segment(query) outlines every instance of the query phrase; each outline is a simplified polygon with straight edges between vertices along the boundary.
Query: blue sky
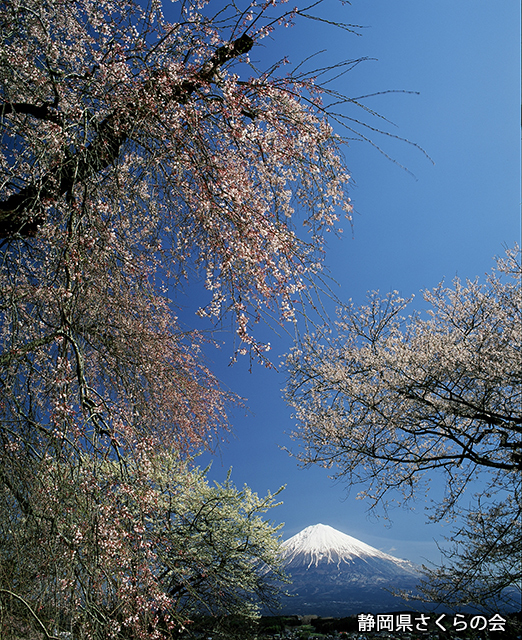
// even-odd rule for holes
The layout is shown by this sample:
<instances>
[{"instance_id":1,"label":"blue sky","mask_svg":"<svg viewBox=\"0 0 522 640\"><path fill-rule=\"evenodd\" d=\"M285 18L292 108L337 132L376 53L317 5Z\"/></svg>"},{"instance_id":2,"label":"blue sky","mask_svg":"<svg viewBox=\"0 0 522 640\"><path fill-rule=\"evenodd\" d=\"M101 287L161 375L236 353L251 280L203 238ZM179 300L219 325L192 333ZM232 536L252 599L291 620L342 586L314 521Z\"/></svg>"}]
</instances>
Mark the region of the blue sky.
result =
<instances>
[{"instance_id":1,"label":"blue sky","mask_svg":"<svg viewBox=\"0 0 522 640\"><path fill-rule=\"evenodd\" d=\"M293 29L280 29L251 56L261 61L286 57L296 64L316 51L327 50L314 62L318 66L350 58L377 58L357 66L336 85L345 95L354 96L388 90L418 91L419 95L392 93L366 99L365 104L385 116L393 125L366 118L373 127L384 124L387 130L422 146L433 160L434 165L417 148L377 134L370 136L390 156L407 167L414 177L366 143L353 141L344 152L353 180L351 196L355 211L353 232L346 223L343 239L329 238L325 264L336 283L335 294L343 300L363 301L367 290L378 289L385 293L395 288L405 296L435 286L441 279L474 278L492 269L492 258L520 239L520 3L516 0L394 0L352 0L351 4L327 0L315 11L326 18L364 26L359 37L310 20L299 20ZM327 472L318 468L301 469L281 447L294 447L288 436L294 425L280 392L285 383L285 374L255 366L250 374L247 359L229 367L229 350L208 350L208 363L226 387L248 400L249 414L237 408L231 414L233 434L214 456L203 455L200 463L214 462L208 477L223 481L230 466L235 485L247 484L260 494L287 485L281 497L284 503L269 515L274 521L283 522L285 539L311 524L326 523L381 549L416 562L440 558L434 540L450 532L446 526L425 524L426 495L419 498L415 511L393 510L391 523L368 517L364 503L355 499L355 489L347 496L346 487L329 479ZM273 361L291 347L290 338L271 336ZM188 315L194 307L189 289L181 300Z\"/></svg>"}]
</instances>

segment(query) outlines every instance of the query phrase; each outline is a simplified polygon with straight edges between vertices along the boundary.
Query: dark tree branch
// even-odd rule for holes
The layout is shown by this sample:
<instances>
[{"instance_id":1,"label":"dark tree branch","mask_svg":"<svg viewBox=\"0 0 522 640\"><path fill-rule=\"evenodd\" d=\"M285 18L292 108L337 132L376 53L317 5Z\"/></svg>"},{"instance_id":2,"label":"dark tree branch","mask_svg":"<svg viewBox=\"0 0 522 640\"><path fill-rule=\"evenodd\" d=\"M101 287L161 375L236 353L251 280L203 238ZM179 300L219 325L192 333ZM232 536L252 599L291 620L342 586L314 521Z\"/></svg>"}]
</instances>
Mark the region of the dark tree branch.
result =
<instances>
[{"instance_id":1,"label":"dark tree branch","mask_svg":"<svg viewBox=\"0 0 522 640\"><path fill-rule=\"evenodd\" d=\"M62 116L52 109L56 107L56 104L46 103L39 106L24 102L15 103L9 102L4 102L0 108L0 119L3 119L5 115L18 114L30 115L36 118L54 123L63 126Z\"/></svg>"}]
</instances>

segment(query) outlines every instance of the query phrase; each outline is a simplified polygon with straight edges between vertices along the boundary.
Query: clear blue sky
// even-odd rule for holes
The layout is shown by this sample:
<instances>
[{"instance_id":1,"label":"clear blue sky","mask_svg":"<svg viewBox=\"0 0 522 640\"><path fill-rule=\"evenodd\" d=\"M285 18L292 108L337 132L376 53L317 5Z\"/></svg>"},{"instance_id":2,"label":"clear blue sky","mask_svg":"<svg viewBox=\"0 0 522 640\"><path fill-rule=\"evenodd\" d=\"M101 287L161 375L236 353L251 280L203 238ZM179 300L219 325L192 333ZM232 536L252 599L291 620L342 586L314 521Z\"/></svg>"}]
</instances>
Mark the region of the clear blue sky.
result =
<instances>
[{"instance_id":1,"label":"clear blue sky","mask_svg":"<svg viewBox=\"0 0 522 640\"><path fill-rule=\"evenodd\" d=\"M436 285L443 278L473 278L491 270L493 257L520 239L520 3L516 0L352 0L351 4L327 0L315 11L330 19L366 26L359 37L309 20L298 20L295 28L276 31L272 40L264 40L265 49L256 49L251 58L260 60L287 57L295 64L317 51L327 50L316 62L317 66L350 58L378 58L355 67L337 86L347 95L354 96L387 90L417 90L421 95L394 93L367 99L365 103L394 123L386 129L425 148L434 165L413 147L376 134L371 136L389 155L409 168L414 178L366 143L354 142L345 150L346 160L354 182L351 195L355 210L353 234L347 224L343 240L330 239L325 263L338 285L336 295L362 303L367 289L398 290L405 296ZM392 525L367 517L365 505L319 468L302 469L279 447L292 446L288 436L294 425L280 392L285 383L284 373L266 370L256 365L249 374L247 360L228 367L230 352L225 349L208 351L209 365L228 388L248 400L249 415L238 409L230 416L234 433L215 456L203 455L202 465L213 459L210 479L223 480L229 467L233 467L232 479L239 487L245 483L261 494L287 484L281 498L285 503L270 514L272 520L283 523L285 539L311 524L327 523L380 549L417 562L440 557L434 541L450 531L438 525L425 525L425 497L420 496L415 512L395 510ZM292 346L288 338L271 337L274 361ZM188 317L194 306L190 291L181 299ZM371 125L380 126L379 121L365 118Z\"/></svg>"}]
</instances>

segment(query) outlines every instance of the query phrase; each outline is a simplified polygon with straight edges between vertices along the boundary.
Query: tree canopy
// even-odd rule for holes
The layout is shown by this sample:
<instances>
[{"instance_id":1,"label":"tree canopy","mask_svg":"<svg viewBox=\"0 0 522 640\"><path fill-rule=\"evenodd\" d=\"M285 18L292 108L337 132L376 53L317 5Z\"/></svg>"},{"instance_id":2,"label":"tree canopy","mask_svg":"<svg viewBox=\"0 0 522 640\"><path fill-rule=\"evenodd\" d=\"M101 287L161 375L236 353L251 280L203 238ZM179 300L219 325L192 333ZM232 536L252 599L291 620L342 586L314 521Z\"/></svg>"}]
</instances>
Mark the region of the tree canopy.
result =
<instances>
[{"instance_id":1,"label":"tree canopy","mask_svg":"<svg viewBox=\"0 0 522 640\"><path fill-rule=\"evenodd\" d=\"M522 550L519 471L522 465L522 418L520 410L522 387L522 315L519 250L517 246L497 262L497 270L488 275L486 282L454 280L452 288L440 283L434 290L424 292L427 313L403 314L411 302L392 292L382 299L376 291L369 295L367 304L360 307L350 304L340 308L336 327L306 336L287 358L290 379L286 392L299 426L294 436L303 444L297 455L303 464L316 463L335 470L335 476L352 485L362 485L361 495L371 508L388 505L390 500L406 504L428 492L434 471L443 475L445 486L443 497L433 496L435 504L430 517L439 521L466 511L466 524L451 537L456 546L448 552L450 566L431 572L432 584L426 590L430 597L455 604L501 602L507 588L520 589L520 568L513 560ZM476 500L468 510L465 501Z\"/></svg>"},{"instance_id":2,"label":"tree canopy","mask_svg":"<svg viewBox=\"0 0 522 640\"><path fill-rule=\"evenodd\" d=\"M26 0L1 7L0 85L2 137L0 175L1 288L3 423L11 425L10 437L41 447L31 440L39 437L59 448L88 440L94 451L122 447L145 434L175 436L178 447L198 447L225 425L226 396L200 360L198 333L181 327L166 295L169 287L180 287L195 271L203 275L210 301L198 313L217 321L228 313L234 320L239 352L263 356L269 347L256 341L251 329L264 313L285 321L294 319L296 298L307 293L305 281L320 269L320 233L337 222L337 206L351 212L346 187L348 177L338 149L340 139L328 123L312 78L303 75L278 77L275 70L254 73L246 64L248 51L274 28L267 4L241 11L230 5L213 18L190 2L180 3L178 22L168 23L156 1L146 8L132 2L42 2ZM300 238L292 224L297 204L311 233L308 242ZM241 75L233 70L242 61ZM293 16L280 13L282 22Z\"/></svg>"},{"instance_id":3,"label":"tree canopy","mask_svg":"<svg viewBox=\"0 0 522 640\"><path fill-rule=\"evenodd\" d=\"M216 322L231 316L237 338L236 351L264 358L268 347L255 337L254 326L263 316L292 322L299 297L307 295L306 282L320 270L322 232L337 225L338 209L350 215L346 169L315 80L302 72L285 76L274 67L262 72L249 62L249 52L280 23L290 23L296 15L272 2L240 8L188 1L176 3L167 19L159 2L141 3L130 0L16 0L0 6L0 387L0 476L2 544L1 611L4 626L25 633L30 626L46 636L80 622L85 637L161 637L168 615L175 621L208 591L211 610L238 611L245 593L270 597L270 572L252 572L262 561L275 570L273 528L259 526L253 516L270 504L226 486L210 490L196 471L171 469L185 502L178 502L150 458L155 449L180 461L190 452L209 445L228 427L226 408L231 399L201 360L201 334L181 324L168 297L168 289L180 289L195 273L203 279L209 297L198 313ZM172 555L186 535L189 561L177 565ZM297 208L309 233L305 238L294 229ZM231 510L230 518L216 519L212 504ZM193 509L192 525L181 521Z\"/></svg>"},{"instance_id":4,"label":"tree canopy","mask_svg":"<svg viewBox=\"0 0 522 640\"><path fill-rule=\"evenodd\" d=\"M194 265L204 271L212 302L200 312L215 317L231 309L236 316L239 336L247 346L253 343L246 324L259 316L260 307L274 305L279 298L283 316L292 315L292 296L303 289L303 276L317 265L318 234L337 220L336 205L351 212L346 186L348 176L338 151L339 139L329 126L312 79L303 75L278 77L273 70L252 74L253 69L243 64L238 74L234 68L273 27L266 4L241 12L230 5L213 20L190 2L179 6L179 22L167 23L155 2L146 11L138 5L108 1L99 3L14 3L3 9L2 116L4 131L0 233L12 247L14 239L36 237L41 241L66 243L76 241L74 257L77 262L103 246L119 267L131 266L149 281L153 270L161 267L169 277L180 280ZM297 204L312 232L310 244L304 244L290 227ZM71 272L69 290L79 285ZM100 264L102 255L93 254L91 262Z\"/></svg>"}]
</instances>

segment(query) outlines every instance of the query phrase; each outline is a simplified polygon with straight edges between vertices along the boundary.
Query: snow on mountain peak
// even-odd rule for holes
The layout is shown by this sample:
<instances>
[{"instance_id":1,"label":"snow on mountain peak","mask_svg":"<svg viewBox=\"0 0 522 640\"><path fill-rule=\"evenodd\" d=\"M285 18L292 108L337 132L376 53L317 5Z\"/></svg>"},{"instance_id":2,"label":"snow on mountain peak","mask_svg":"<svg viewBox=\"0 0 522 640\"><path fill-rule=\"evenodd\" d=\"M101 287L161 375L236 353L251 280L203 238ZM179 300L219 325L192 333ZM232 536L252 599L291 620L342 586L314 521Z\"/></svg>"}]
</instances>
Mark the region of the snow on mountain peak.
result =
<instances>
[{"instance_id":1,"label":"snow on mountain peak","mask_svg":"<svg viewBox=\"0 0 522 640\"><path fill-rule=\"evenodd\" d=\"M341 556L355 556L359 557L363 555L376 556L382 557L386 555L374 548L350 536L339 531L328 525L316 524L306 528L283 543L283 547L290 553L310 553L318 555L330 554L334 552Z\"/></svg>"},{"instance_id":2,"label":"snow on mountain peak","mask_svg":"<svg viewBox=\"0 0 522 640\"><path fill-rule=\"evenodd\" d=\"M328 525L318 524L306 528L283 543L283 552L288 564L297 563L310 566L325 562L338 564L345 563L350 563L354 560L380 559L404 567L412 564L382 552L359 540L341 532Z\"/></svg>"}]
</instances>

